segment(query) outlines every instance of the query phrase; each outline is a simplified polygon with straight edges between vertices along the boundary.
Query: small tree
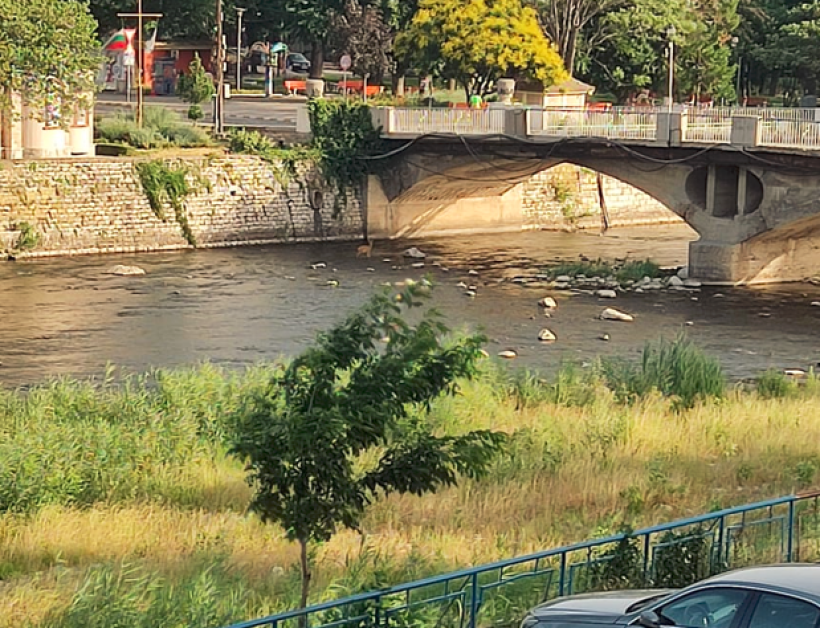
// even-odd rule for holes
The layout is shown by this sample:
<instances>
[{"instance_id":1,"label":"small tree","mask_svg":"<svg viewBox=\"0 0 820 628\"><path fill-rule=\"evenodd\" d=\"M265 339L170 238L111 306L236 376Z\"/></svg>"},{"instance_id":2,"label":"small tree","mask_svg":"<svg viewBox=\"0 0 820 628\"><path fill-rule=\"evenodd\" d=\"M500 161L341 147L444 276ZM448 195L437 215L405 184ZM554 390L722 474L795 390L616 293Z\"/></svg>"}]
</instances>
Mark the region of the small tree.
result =
<instances>
[{"instance_id":1,"label":"small tree","mask_svg":"<svg viewBox=\"0 0 820 628\"><path fill-rule=\"evenodd\" d=\"M301 608L307 604L311 576L308 548L310 543L328 541L341 526L357 530L365 509L373 500L393 492L420 495L456 483L459 476L480 477L505 439L504 433L476 431L457 436L436 436L421 414L410 412L415 408L427 409L439 395L457 393L457 378L473 376L483 337L473 335L443 345L442 334L448 331L433 312L428 312L412 327L401 317L401 305L413 308L426 288L414 285L392 299L386 294L379 295L340 324L317 338L316 345L304 352L278 374L264 393L249 400L239 417L237 442L232 450L247 460L248 480L257 490L251 506L266 521L281 523L289 539L299 542L302 580Z\"/></svg>"},{"instance_id":2,"label":"small tree","mask_svg":"<svg viewBox=\"0 0 820 628\"><path fill-rule=\"evenodd\" d=\"M202 117L201 104L211 99L215 92L213 82L204 69L199 56L195 56L189 65L189 72L180 76L177 85L177 94L186 102L191 103L188 113L189 118L195 121Z\"/></svg>"}]
</instances>

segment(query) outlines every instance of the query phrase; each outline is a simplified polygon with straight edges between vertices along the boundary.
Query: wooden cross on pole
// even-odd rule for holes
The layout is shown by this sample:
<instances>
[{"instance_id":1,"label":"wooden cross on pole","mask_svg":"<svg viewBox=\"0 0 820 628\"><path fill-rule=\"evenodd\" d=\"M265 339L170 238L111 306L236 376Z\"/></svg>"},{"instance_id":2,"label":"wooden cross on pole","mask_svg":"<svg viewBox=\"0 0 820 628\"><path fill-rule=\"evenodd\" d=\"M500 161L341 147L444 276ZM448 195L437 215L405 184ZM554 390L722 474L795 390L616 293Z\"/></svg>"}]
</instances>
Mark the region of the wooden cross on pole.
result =
<instances>
[{"instance_id":1,"label":"wooden cross on pole","mask_svg":"<svg viewBox=\"0 0 820 628\"><path fill-rule=\"evenodd\" d=\"M143 109L144 101L142 88L143 70L143 57L142 53L143 49L142 33L143 25L143 18L154 18L159 19L163 15L159 13L144 13L142 10L142 0L138 0L137 13L118 13L117 16L121 18L137 18L138 23L136 32L137 44L136 48L137 88L137 107L136 118L138 126L142 126L143 118Z\"/></svg>"}]
</instances>

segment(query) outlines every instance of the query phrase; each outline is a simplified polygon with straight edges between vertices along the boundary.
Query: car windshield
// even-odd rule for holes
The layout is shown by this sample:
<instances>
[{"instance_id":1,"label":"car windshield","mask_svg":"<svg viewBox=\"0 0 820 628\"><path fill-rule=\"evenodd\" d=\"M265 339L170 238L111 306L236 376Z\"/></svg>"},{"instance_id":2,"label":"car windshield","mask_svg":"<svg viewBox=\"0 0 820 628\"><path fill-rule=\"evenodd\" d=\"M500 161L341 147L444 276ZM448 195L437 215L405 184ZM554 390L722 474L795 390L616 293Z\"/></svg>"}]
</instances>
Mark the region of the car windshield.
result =
<instances>
[{"instance_id":1,"label":"car windshield","mask_svg":"<svg viewBox=\"0 0 820 628\"><path fill-rule=\"evenodd\" d=\"M300 53L294 53L290 55L292 61L299 62L303 62L308 61L306 57Z\"/></svg>"}]
</instances>

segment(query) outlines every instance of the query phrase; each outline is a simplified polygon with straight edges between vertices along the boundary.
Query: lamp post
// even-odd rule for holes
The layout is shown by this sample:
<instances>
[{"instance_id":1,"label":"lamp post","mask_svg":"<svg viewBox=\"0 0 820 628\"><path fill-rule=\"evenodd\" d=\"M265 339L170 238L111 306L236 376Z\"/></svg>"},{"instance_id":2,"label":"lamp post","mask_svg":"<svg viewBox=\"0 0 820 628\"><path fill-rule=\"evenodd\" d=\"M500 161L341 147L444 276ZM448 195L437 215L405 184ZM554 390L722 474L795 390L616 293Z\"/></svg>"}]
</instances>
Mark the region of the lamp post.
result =
<instances>
[{"instance_id":1,"label":"lamp post","mask_svg":"<svg viewBox=\"0 0 820 628\"><path fill-rule=\"evenodd\" d=\"M236 64L236 85L237 93L241 88L241 52L242 30L242 19L243 13L248 9L244 8L236 7L238 19L237 20L237 42L236 49L237 47Z\"/></svg>"},{"instance_id":2,"label":"lamp post","mask_svg":"<svg viewBox=\"0 0 820 628\"><path fill-rule=\"evenodd\" d=\"M738 106L740 106L742 102L741 87L742 63L742 56L738 54L738 66L736 76L736 97ZM733 50L736 51L740 39L736 36L732 36L730 40L730 44Z\"/></svg>"},{"instance_id":3,"label":"lamp post","mask_svg":"<svg viewBox=\"0 0 820 628\"><path fill-rule=\"evenodd\" d=\"M224 58L223 53L224 51L222 13L222 0L216 0L216 14L215 16L217 29L216 40L216 74L217 90L215 104L214 131L216 135L222 135L224 128Z\"/></svg>"},{"instance_id":4,"label":"lamp post","mask_svg":"<svg viewBox=\"0 0 820 628\"><path fill-rule=\"evenodd\" d=\"M137 13L118 13L117 16L121 18L137 18L137 29L135 34L136 40L136 49L135 54L137 81L136 80L137 96L137 102L136 119L138 126L142 127L144 100L142 90L142 85L144 68L142 28L143 24L143 18L161 18L163 14L159 13L144 13L142 10L142 0L138 0L137 9Z\"/></svg>"},{"instance_id":5,"label":"lamp post","mask_svg":"<svg viewBox=\"0 0 820 628\"><path fill-rule=\"evenodd\" d=\"M673 108L674 96L674 37L676 30L674 26L670 26L666 32L668 39L668 105L670 114Z\"/></svg>"}]
</instances>

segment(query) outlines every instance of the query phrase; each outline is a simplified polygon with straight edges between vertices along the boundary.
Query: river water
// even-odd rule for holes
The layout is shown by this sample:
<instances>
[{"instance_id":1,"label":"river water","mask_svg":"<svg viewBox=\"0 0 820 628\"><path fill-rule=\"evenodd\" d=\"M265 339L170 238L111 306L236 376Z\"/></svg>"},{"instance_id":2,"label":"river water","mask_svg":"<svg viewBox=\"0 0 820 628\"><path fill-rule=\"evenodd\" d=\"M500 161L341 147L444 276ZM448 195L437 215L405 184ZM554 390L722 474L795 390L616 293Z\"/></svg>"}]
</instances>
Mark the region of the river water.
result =
<instances>
[{"instance_id":1,"label":"river water","mask_svg":"<svg viewBox=\"0 0 820 628\"><path fill-rule=\"evenodd\" d=\"M545 319L536 302L549 291L515 284L507 280L518 274L531 274L555 259L648 257L663 265L685 265L688 241L695 236L685 225L609 231L608 235L535 232L377 243L371 259L357 259L353 243L304 244L157 253L122 256L95 256L6 263L0 266L0 384L9 387L32 384L58 375L97 376L111 363L133 371L205 361L237 366L296 353L309 344L317 331L337 322L382 284L431 274L438 286L433 299L451 327L481 329L490 337L489 352L512 348L520 354L514 364L552 371L562 359L585 360L604 354L636 354L647 340L673 336L683 329L703 348L720 358L732 378L747 378L769 367L807 368L820 361L820 308L810 304L820 298L820 288L805 283L747 289L707 287L698 293L662 293L632 294L605 301L586 294L558 293L559 307L553 318ZM634 313L635 323L603 322L596 317L609 305ZM412 244L428 254L425 269L414 269L400 253ZM120 277L105 273L115 264L135 264L145 269L146 276ZM552 328L559 340L546 346L536 338L542 327ZM457 285L460 281L478 286L476 298L470 300ZM316 262L326 262L327 268L310 268ZM598 338L606 332L611 338L607 343Z\"/></svg>"}]
</instances>

